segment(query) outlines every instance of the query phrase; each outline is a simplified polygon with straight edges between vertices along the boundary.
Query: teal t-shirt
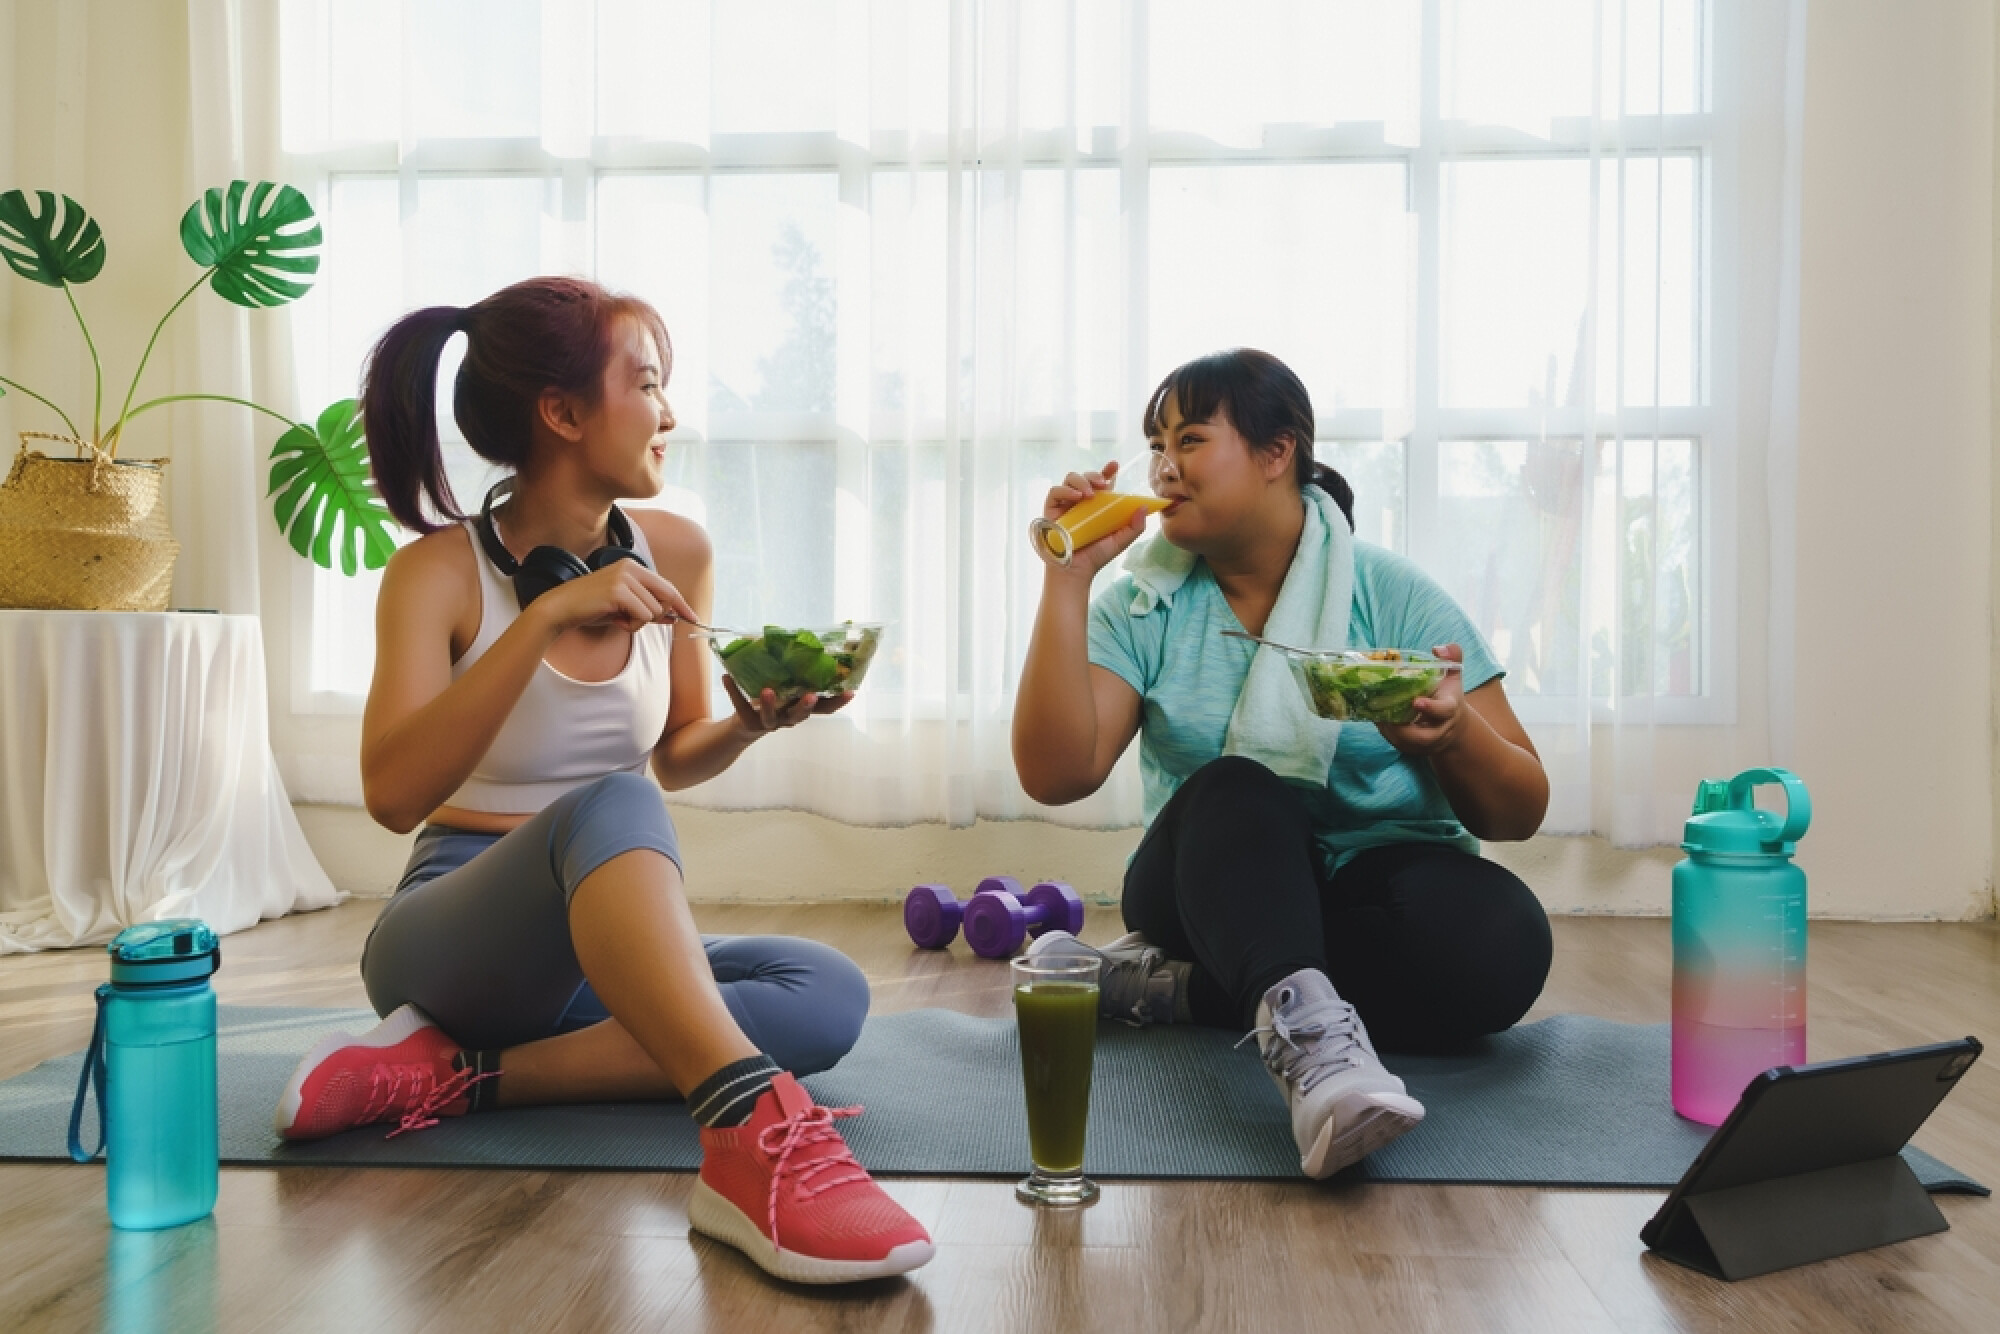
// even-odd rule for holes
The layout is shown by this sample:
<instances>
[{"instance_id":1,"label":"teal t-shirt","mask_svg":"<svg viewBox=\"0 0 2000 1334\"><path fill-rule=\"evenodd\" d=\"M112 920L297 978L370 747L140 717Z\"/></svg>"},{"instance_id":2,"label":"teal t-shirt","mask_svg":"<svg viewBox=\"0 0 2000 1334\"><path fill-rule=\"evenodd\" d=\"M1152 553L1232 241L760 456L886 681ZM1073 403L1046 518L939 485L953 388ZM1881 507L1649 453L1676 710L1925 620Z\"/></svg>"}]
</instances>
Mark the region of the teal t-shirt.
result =
<instances>
[{"instance_id":1,"label":"teal t-shirt","mask_svg":"<svg viewBox=\"0 0 2000 1334\"><path fill-rule=\"evenodd\" d=\"M1221 755L1227 728L1256 648L1246 641L1223 637L1223 630L1243 630L1205 562L1200 560L1173 597L1142 616L1131 613L1135 587L1130 575L1121 575L1092 598L1088 639L1090 661L1117 674L1141 696L1140 750L1145 824L1149 825L1187 776ZM1373 723L1345 722L1324 787L1300 784L1329 873L1363 848L1405 841L1443 841L1476 853L1479 845L1455 816L1427 760L1406 758L1387 742ZM1356 541L1353 601L1348 632L1349 647L1422 649L1457 642L1464 652L1463 688L1468 692L1504 675L1481 634L1464 610L1414 562L1378 546Z\"/></svg>"}]
</instances>

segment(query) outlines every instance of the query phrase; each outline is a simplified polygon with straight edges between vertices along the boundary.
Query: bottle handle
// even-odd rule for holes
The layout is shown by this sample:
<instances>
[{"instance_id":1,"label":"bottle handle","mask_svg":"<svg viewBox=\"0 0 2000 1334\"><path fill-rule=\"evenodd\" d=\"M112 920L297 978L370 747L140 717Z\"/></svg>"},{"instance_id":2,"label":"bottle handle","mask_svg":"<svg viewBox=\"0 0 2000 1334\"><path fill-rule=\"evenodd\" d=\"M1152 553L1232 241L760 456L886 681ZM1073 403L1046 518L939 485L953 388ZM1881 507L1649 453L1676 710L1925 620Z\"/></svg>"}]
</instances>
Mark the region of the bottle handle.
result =
<instances>
[{"instance_id":1,"label":"bottle handle","mask_svg":"<svg viewBox=\"0 0 2000 1334\"><path fill-rule=\"evenodd\" d=\"M1787 804L1786 814L1779 829L1769 841L1779 843L1796 843L1806 832L1811 820L1811 802L1805 784L1788 770L1773 767L1750 769L1738 774L1729 784L1729 801L1732 808L1748 810L1754 809L1753 790L1760 785L1777 784L1783 786Z\"/></svg>"},{"instance_id":2,"label":"bottle handle","mask_svg":"<svg viewBox=\"0 0 2000 1334\"><path fill-rule=\"evenodd\" d=\"M106 1073L103 1045L105 1002L112 988L106 984L96 988L96 1012L92 1035L84 1057L68 1128L68 1149L73 1161L86 1164L104 1150L106 1137L105 1078ZM94 1079L98 1114L98 1145L86 1153L81 1144L81 1125L86 1095Z\"/></svg>"}]
</instances>

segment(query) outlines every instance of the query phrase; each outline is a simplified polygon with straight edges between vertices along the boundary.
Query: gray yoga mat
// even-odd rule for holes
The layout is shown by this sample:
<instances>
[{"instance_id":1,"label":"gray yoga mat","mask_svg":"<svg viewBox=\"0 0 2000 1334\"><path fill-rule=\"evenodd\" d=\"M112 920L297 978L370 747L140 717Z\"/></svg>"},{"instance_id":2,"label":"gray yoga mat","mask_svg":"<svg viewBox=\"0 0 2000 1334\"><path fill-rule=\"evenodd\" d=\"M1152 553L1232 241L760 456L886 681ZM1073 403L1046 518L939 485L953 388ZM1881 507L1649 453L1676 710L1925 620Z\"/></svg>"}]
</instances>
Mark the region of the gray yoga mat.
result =
<instances>
[{"instance_id":1,"label":"gray yoga mat","mask_svg":"<svg viewBox=\"0 0 2000 1334\"><path fill-rule=\"evenodd\" d=\"M1368 1158L1348 1175L1359 1180L1667 1188L1677 1180L1711 1132L1675 1116L1668 1101L1668 1029L1560 1015L1490 1038L1461 1054L1391 1060L1429 1112L1422 1126ZM700 1160L696 1130L679 1104L610 1105L512 1110L444 1121L430 1130L384 1139L386 1127L370 1127L314 1143L285 1145L271 1132L271 1110L296 1059L330 1029L361 1031L375 1021L367 1012L224 1006L219 1049L222 1159L237 1165L325 1164L582 1169L694 1170ZM1026 1132L1013 1024L933 1009L871 1017L855 1050L835 1069L804 1081L826 1106L866 1105L866 1114L840 1123L859 1160L883 1175L1018 1176L1026 1169ZM1219 1030L1183 1027L1136 1030L1107 1022L1099 1027L1085 1167L1095 1177L1297 1179L1298 1164L1283 1103L1251 1050ZM60 1159L81 1055L73 1053L0 1084L0 1159ZM1913 1147L1904 1154L1929 1190L1987 1194L1985 1187Z\"/></svg>"}]
</instances>

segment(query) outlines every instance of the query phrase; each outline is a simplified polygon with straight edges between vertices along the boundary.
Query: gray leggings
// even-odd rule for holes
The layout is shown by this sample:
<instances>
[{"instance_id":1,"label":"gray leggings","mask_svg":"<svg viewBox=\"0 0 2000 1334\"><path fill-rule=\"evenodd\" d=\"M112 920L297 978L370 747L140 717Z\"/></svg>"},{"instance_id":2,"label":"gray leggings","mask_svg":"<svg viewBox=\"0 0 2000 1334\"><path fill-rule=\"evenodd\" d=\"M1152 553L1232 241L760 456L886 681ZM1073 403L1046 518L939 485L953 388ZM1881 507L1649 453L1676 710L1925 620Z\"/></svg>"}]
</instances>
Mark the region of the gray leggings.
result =
<instances>
[{"instance_id":1,"label":"gray leggings","mask_svg":"<svg viewBox=\"0 0 2000 1334\"><path fill-rule=\"evenodd\" d=\"M500 1049L580 1029L610 1017L583 975L570 941L566 912L570 896L585 877L614 856L639 848L656 850L681 865L676 833L658 787L638 773L615 773L561 797L517 829L500 836L429 825L420 832L399 888L378 918L363 952L361 970L370 1001L379 1015L413 1002L456 1041L471 1049ZM842 953L818 942L788 937L704 937L708 959L725 1004L748 1039L785 1069L803 1075L830 1068L852 1048L869 1007L869 987L860 969Z\"/></svg>"}]
</instances>

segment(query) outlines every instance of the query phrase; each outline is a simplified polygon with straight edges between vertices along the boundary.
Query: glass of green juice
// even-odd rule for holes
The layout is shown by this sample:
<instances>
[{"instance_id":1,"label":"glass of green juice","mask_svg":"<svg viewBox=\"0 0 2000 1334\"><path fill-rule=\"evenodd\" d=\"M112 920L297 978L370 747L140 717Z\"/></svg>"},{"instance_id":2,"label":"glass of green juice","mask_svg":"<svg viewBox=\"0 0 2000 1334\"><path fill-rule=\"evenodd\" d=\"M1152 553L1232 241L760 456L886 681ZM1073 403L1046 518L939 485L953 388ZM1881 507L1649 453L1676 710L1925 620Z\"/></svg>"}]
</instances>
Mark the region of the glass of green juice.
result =
<instances>
[{"instance_id":1,"label":"glass of green juice","mask_svg":"<svg viewBox=\"0 0 2000 1334\"><path fill-rule=\"evenodd\" d=\"M1098 964L1095 958L1040 959L1023 956L1009 962L1022 1063L1032 1174L1015 1186L1017 1197L1031 1203L1063 1206L1088 1204L1098 1196L1098 1187L1082 1174L1098 1003Z\"/></svg>"}]
</instances>

